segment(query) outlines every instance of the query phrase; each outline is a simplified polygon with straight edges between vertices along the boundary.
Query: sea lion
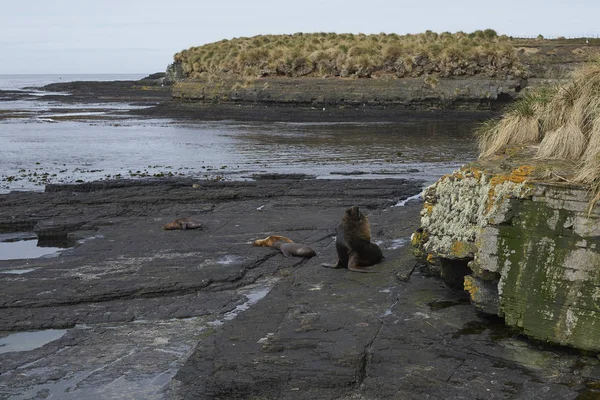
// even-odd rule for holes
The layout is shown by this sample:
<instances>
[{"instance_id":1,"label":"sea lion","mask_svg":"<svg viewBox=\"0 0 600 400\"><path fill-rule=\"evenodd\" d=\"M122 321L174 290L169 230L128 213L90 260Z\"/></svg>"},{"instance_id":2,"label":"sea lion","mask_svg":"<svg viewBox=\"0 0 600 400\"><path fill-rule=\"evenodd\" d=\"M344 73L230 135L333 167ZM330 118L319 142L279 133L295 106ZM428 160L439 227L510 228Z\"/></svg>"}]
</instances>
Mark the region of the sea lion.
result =
<instances>
[{"instance_id":1,"label":"sea lion","mask_svg":"<svg viewBox=\"0 0 600 400\"><path fill-rule=\"evenodd\" d=\"M362 272L379 272L369 267L382 261L383 255L379 246L371 242L371 233L368 219L366 215L359 210L358 206L352 206L346 210L343 216L341 224L337 227L336 244L336 248L338 255L338 260L336 264L322 264L323 267L332 268L347 268L351 271Z\"/></svg>"},{"instance_id":2,"label":"sea lion","mask_svg":"<svg viewBox=\"0 0 600 400\"><path fill-rule=\"evenodd\" d=\"M192 218L180 218L164 225L163 228L165 230L175 230L179 229L183 230L192 229L202 229L202 225L201 222Z\"/></svg>"},{"instance_id":3,"label":"sea lion","mask_svg":"<svg viewBox=\"0 0 600 400\"><path fill-rule=\"evenodd\" d=\"M256 240L253 242L253 246L273 247L276 242L280 241L288 243L292 243L294 242L290 239L286 237L278 235L271 235L264 239L260 239Z\"/></svg>"},{"instance_id":4,"label":"sea lion","mask_svg":"<svg viewBox=\"0 0 600 400\"><path fill-rule=\"evenodd\" d=\"M285 243L281 241L277 241L273 243L273 247L281 251L282 254L286 257L293 256L297 257L310 258L316 256L316 252L309 246L304 244L296 243Z\"/></svg>"}]
</instances>

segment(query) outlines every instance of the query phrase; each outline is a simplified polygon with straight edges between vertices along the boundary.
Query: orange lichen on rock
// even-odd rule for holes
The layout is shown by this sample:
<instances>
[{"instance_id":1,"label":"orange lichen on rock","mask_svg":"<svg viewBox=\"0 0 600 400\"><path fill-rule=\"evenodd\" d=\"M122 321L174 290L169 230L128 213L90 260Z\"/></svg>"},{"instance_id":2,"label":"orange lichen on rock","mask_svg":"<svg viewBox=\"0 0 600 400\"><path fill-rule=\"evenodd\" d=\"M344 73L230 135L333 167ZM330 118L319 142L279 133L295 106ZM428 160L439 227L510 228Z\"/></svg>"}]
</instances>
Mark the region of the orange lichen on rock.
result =
<instances>
[{"instance_id":1,"label":"orange lichen on rock","mask_svg":"<svg viewBox=\"0 0 600 400\"><path fill-rule=\"evenodd\" d=\"M489 213L493 207L496 195L496 187L503 184L507 182L511 182L516 184L520 184L525 182L528 180L535 169L535 167L530 165L524 165L518 167L511 171L511 173L507 175L497 175L493 176L490 180L490 188L488 194L488 201L486 210L485 214Z\"/></svg>"},{"instance_id":2,"label":"orange lichen on rock","mask_svg":"<svg viewBox=\"0 0 600 400\"><path fill-rule=\"evenodd\" d=\"M535 168L535 166L525 165L519 167L515 169L508 175L497 175L493 177L490 181L492 188L497 185L509 181L515 183L522 183L527 180L533 172Z\"/></svg>"},{"instance_id":3,"label":"orange lichen on rock","mask_svg":"<svg viewBox=\"0 0 600 400\"><path fill-rule=\"evenodd\" d=\"M461 241L456 241L451 244L450 250L450 255L455 258L465 258L471 256L476 249L474 245L467 242Z\"/></svg>"},{"instance_id":4,"label":"orange lichen on rock","mask_svg":"<svg viewBox=\"0 0 600 400\"><path fill-rule=\"evenodd\" d=\"M473 277L469 275L468 275L464 277L464 290L468 292L470 295L471 301L475 301L475 298L479 290L479 288L475 285L473 281Z\"/></svg>"}]
</instances>

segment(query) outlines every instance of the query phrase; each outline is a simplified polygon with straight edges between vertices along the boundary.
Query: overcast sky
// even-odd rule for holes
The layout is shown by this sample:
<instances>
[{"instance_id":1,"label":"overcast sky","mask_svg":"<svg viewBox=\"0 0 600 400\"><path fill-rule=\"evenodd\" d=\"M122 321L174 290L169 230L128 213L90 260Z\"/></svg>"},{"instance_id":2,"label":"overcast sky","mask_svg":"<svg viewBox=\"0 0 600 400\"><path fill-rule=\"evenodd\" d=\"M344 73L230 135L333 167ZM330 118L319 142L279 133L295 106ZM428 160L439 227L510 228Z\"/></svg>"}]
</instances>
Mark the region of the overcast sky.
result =
<instances>
[{"instance_id":1,"label":"overcast sky","mask_svg":"<svg viewBox=\"0 0 600 400\"><path fill-rule=\"evenodd\" d=\"M438 32L472 31L490 28L501 34L535 37L539 34L549 37L563 36L567 37L600 36L600 1L566 0L562 1L544 0L461 1L437 0L305 0L301 1L231 0L8 0L3 2L0 11L0 74L35 73L150 73L164 70L174 54L180 50L227 38L258 35L303 32L371 33L418 33L427 30Z\"/></svg>"}]
</instances>

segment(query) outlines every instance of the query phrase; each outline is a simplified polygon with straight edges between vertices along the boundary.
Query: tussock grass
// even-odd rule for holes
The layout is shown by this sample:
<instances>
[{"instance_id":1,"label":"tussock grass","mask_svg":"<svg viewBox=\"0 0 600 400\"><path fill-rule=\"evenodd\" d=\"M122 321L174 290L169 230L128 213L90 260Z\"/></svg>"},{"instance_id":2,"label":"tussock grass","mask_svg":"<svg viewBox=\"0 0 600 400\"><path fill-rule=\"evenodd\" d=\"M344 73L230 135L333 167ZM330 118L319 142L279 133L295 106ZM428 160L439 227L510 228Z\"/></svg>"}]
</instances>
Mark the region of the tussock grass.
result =
<instances>
[{"instance_id":1,"label":"tussock grass","mask_svg":"<svg viewBox=\"0 0 600 400\"><path fill-rule=\"evenodd\" d=\"M525 72L510 38L488 29L467 34L463 32L438 34L430 31L413 35L380 34L376 35L321 33L282 35L265 35L221 41L187 49L175 54L174 61L182 63L185 74L191 78L203 78L208 75L263 76L286 76L291 77L312 76L367 77L417 77L430 75L444 77L481 74L492 77L522 76Z\"/></svg>"},{"instance_id":2,"label":"tussock grass","mask_svg":"<svg viewBox=\"0 0 600 400\"><path fill-rule=\"evenodd\" d=\"M481 153L481 158L486 158L495 154L507 146L528 143L535 143L539 141L541 137L539 122L536 116L540 105L544 100L546 93L538 92L526 94L523 98L513 104L500 121L491 120L481 125L477 133L479 137L479 145Z\"/></svg>"},{"instance_id":3,"label":"tussock grass","mask_svg":"<svg viewBox=\"0 0 600 400\"><path fill-rule=\"evenodd\" d=\"M508 146L522 145L539 143L539 147L535 156L536 160L565 160L575 162L577 166L573 174L573 181L591 186L592 195L592 205L600 199L600 58L574 72L570 80L563 85L540 89L530 92L512 106L501 119L489 121L481 125L477 132L482 159L488 158L500 152Z\"/></svg>"},{"instance_id":4,"label":"tussock grass","mask_svg":"<svg viewBox=\"0 0 600 400\"><path fill-rule=\"evenodd\" d=\"M585 151L588 141L586 137L581 131L577 125L570 121L551 132L546 133L540 144L540 147L536 155L536 159L554 159L579 160Z\"/></svg>"}]
</instances>

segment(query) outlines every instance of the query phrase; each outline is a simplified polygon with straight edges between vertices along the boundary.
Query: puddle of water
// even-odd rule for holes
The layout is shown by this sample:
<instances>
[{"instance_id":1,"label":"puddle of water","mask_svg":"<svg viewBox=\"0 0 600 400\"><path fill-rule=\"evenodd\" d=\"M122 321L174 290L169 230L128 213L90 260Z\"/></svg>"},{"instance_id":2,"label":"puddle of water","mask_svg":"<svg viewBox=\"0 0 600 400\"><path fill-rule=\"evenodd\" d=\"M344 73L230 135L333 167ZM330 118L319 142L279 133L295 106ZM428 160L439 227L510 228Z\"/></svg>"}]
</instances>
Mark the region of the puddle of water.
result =
<instances>
[{"instance_id":1,"label":"puddle of water","mask_svg":"<svg viewBox=\"0 0 600 400\"><path fill-rule=\"evenodd\" d=\"M36 270L40 268L27 268L25 269L18 269L6 270L0 271L0 273L9 274L16 274L18 275L28 273Z\"/></svg>"},{"instance_id":2,"label":"puddle of water","mask_svg":"<svg viewBox=\"0 0 600 400\"><path fill-rule=\"evenodd\" d=\"M43 256L58 255L57 253L65 249L56 247L38 247L38 241L34 240L20 240L22 241L10 242L0 242L0 260L10 260L21 259L38 258Z\"/></svg>"},{"instance_id":3,"label":"puddle of water","mask_svg":"<svg viewBox=\"0 0 600 400\"><path fill-rule=\"evenodd\" d=\"M0 260L6 260L27 259L43 257L53 257L58 256L60 252L66 248L71 247L71 245L66 238L57 238L53 237L39 238L33 232L19 232L21 233L0 234ZM31 271L21 272L8 272L4 271L4 273L25 273Z\"/></svg>"},{"instance_id":4,"label":"puddle of water","mask_svg":"<svg viewBox=\"0 0 600 400\"><path fill-rule=\"evenodd\" d=\"M409 242L409 238L400 238L396 239L393 239L387 247L387 249L391 250L395 250L400 248L404 246Z\"/></svg>"},{"instance_id":5,"label":"puddle of water","mask_svg":"<svg viewBox=\"0 0 600 400\"><path fill-rule=\"evenodd\" d=\"M247 289L240 292L248 299L244 303L239 305L234 309L224 314L223 318L221 319L209 322L208 324L214 326L221 326L225 321L229 321L234 319L242 312L247 310L267 295L277 281L277 279L273 279L259 285Z\"/></svg>"},{"instance_id":6,"label":"puddle of water","mask_svg":"<svg viewBox=\"0 0 600 400\"><path fill-rule=\"evenodd\" d=\"M469 304L469 299L467 298L458 298L460 299L444 300L437 300L428 304L430 308L431 311L437 311L445 309L451 307L464 304Z\"/></svg>"},{"instance_id":7,"label":"puddle of water","mask_svg":"<svg viewBox=\"0 0 600 400\"><path fill-rule=\"evenodd\" d=\"M67 330L58 330L50 329L46 330L29 332L21 332L12 334L2 338L0 338L0 354L11 352L27 351L42 347L46 344L59 339L66 334Z\"/></svg>"},{"instance_id":8,"label":"puddle of water","mask_svg":"<svg viewBox=\"0 0 600 400\"><path fill-rule=\"evenodd\" d=\"M422 197L423 193L422 191L421 193L411 196L405 199L400 201L391 207L400 207L405 206L408 202L417 200L422 201Z\"/></svg>"},{"instance_id":9,"label":"puddle of water","mask_svg":"<svg viewBox=\"0 0 600 400\"><path fill-rule=\"evenodd\" d=\"M389 316L393 314L393 309L397 304L399 301L399 299L395 299L397 300L388 308L381 314L381 317L385 317Z\"/></svg>"},{"instance_id":10,"label":"puddle of water","mask_svg":"<svg viewBox=\"0 0 600 400\"><path fill-rule=\"evenodd\" d=\"M233 264L243 259L243 258L238 256L232 255L226 255L221 257L216 260L216 263L222 265L228 265Z\"/></svg>"},{"instance_id":11,"label":"puddle of water","mask_svg":"<svg viewBox=\"0 0 600 400\"><path fill-rule=\"evenodd\" d=\"M516 329L506 326L503 318L491 315L486 315L484 316L480 316L481 320L470 321L464 324L462 328L458 330L453 334L452 338L458 338L465 335L480 335L489 330L489 335L492 340L495 341L517 337L519 333Z\"/></svg>"},{"instance_id":12,"label":"puddle of water","mask_svg":"<svg viewBox=\"0 0 600 400\"><path fill-rule=\"evenodd\" d=\"M25 259L54 256L58 256L58 253L65 249L58 247L38 247L38 241L34 240L20 240L22 241L10 242L0 242L0 260L8 260Z\"/></svg>"}]
</instances>

